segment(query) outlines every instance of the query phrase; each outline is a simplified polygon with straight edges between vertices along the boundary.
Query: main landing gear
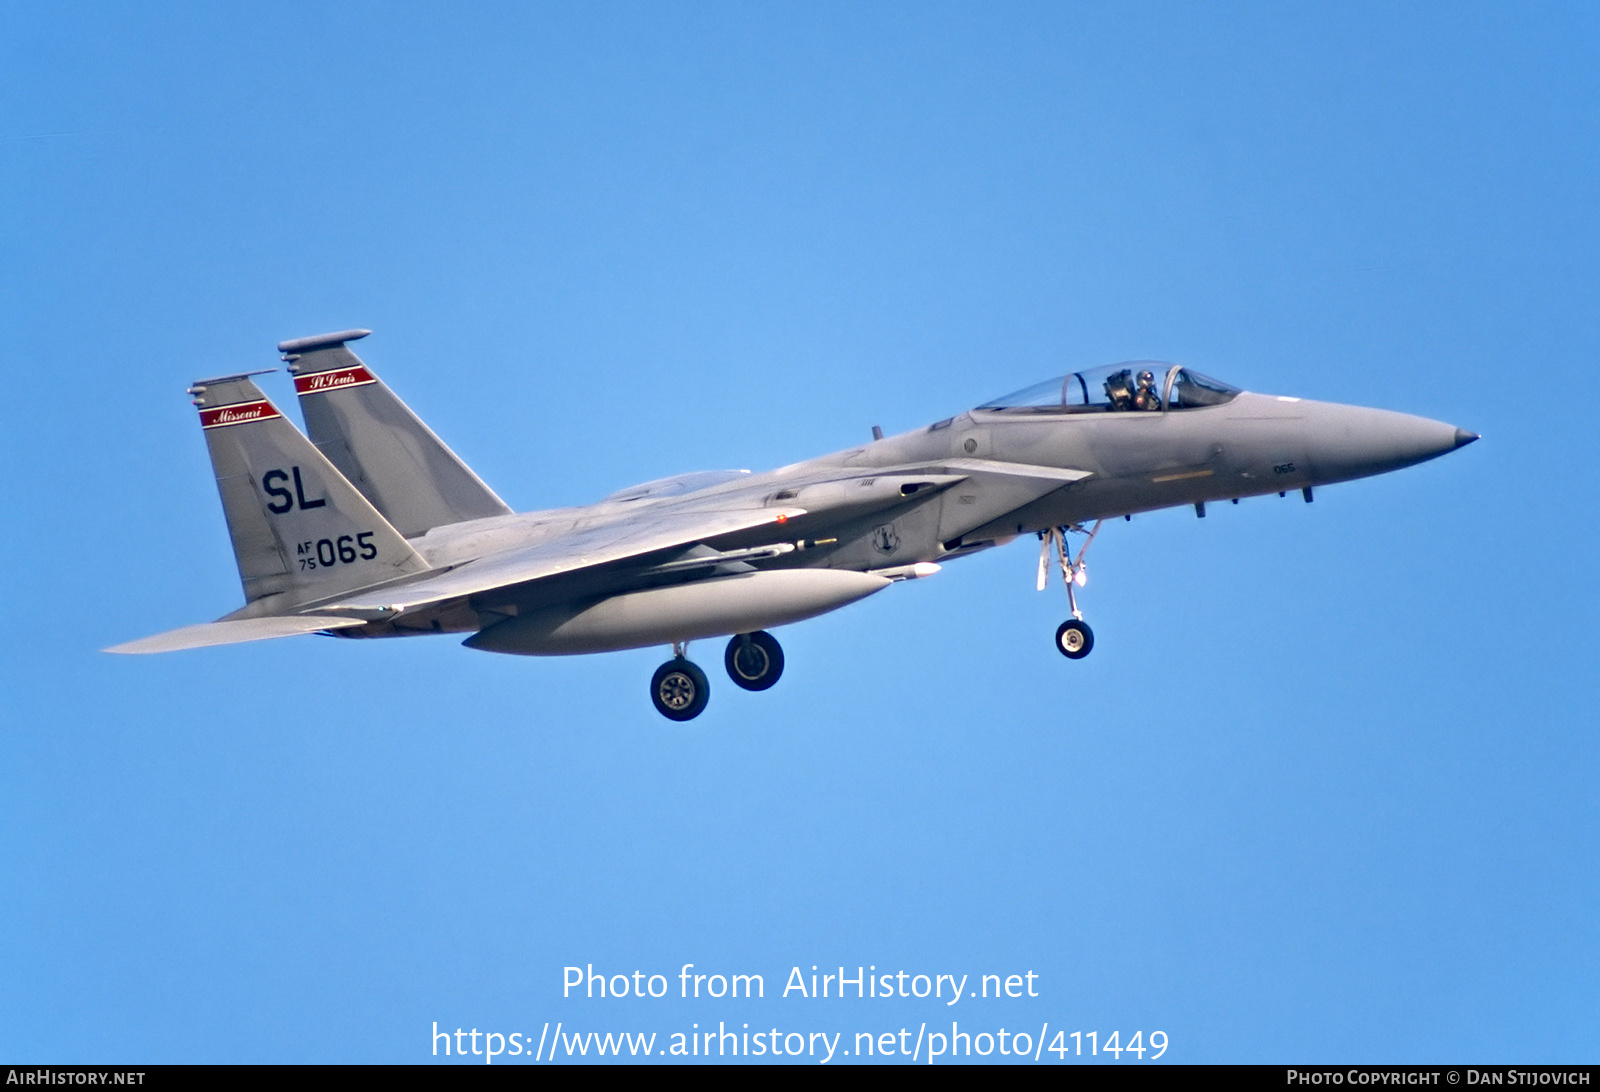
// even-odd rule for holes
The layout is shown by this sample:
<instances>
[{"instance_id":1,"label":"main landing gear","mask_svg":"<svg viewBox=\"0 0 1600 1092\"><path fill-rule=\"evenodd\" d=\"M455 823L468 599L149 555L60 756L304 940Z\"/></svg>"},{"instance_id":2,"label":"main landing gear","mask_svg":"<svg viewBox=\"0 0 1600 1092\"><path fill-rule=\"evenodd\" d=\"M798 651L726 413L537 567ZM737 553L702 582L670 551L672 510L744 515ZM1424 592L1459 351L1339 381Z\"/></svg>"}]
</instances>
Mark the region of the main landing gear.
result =
<instances>
[{"instance_id":1,"label":"main landing gear","mask_svg":"<svg viewBox=\"0 0 1600 1092\"><path fill-rule=\"evenodd\" d=\"M683 656L681 651L675 645L675 658L657 669L651 681L651 698L658 712L669 719L677 721L687 721L699 715L707 705L709 698L709 683L703 671Z\"/></svg>"},{"instance_id":2,"label":"main landing gear","mask_svg":"<svg viewBox=\"0 0 1600 1092\"><path fill-rule=\"evenodd\" d=\"M709 699L709 683L705 673L685 657L685 643L673 643L674 658L657 669L650 684L651 699L658 712L674 721L688 721L699 715L705 708ZM724 659L727 672L735 684L746 690L759 691L772 687L781 676L784 666L783 652L777 640L763 630L734 636L728 644Z\"/></svg>"},{"instance_id":3,"label":"main landing gear","mask_svg":"<svg viewBox=\"0 0 1600 1092\"><path fill-rule=\"evenodd\" d=\"M784 657L780 644L766 631L757 631L749 634L736 635L729 642L724 656L726 670L735 684L748 691L763 691L773 686L780 679L784 666Z\"/></svg>"},{"instance_id":4,"label":"main landing gear","mask_svg":"<svg viewBox=\"0 0 1600 1092\"><path fill-rule=\"evenodd\" d=\"M1071 618L1058 627L1055 637L1057 650L1065 657L1076 660L1087 656L1093 647L1094 637L1076 602L1075 589L1086 584L1087 576L1084 555L1101 527L1103 519L1087 531L1077 525L1054 527L1040 533L1041 545L1036 589L1043 591L1047 585L1050 557L1054 553L1066 587ZM1071 559L1065 536L1069 532L1085 533L1087 536L1075 560Z\"/></svg>"}]
</instances>

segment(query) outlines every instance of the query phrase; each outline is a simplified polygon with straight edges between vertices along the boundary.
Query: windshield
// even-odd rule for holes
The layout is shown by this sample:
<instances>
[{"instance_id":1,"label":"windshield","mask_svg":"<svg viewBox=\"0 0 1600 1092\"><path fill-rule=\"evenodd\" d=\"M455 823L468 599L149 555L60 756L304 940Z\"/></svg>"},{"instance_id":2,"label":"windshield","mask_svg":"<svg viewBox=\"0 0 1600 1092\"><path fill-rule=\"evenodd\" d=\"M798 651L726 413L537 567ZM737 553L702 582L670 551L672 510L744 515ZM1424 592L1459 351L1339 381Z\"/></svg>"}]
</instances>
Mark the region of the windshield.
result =
<instances>
[{"instance_id":1,"label":"windshield","mask_svg":"<svg viewBox=\"0 0 1600 1092\"><path fill-rule=\"evenodd\" d=\"M1170 408L1176 409L1223 404L1233 399L1241 391L1229 385L1186 368L1179 368L1170 391Z\"/></svg>"},{"instance_id":2,"label":"windshield","mask_svg":"<svg viewBox=\"0 0 1600 1092\"><path fill-rule=\"evenodd\" d=\"M1185 409L1225 403L1240 393L1238 389L1184 367L1149 361L1124 363L1078 372L1042 383L980 405L978 410L1013 413L1158 412L1167 409Z\"/></svg>"}]
</instances>

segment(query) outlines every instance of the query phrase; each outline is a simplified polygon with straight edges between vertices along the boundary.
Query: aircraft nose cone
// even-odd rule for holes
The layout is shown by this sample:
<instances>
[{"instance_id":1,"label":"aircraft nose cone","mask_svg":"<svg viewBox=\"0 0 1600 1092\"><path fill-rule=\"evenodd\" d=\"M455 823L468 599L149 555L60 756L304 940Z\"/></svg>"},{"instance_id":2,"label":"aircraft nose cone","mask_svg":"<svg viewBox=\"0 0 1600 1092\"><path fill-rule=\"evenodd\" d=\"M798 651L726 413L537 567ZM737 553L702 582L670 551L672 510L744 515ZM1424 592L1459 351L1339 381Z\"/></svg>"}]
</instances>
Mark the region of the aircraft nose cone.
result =
<instances>
[{"instance_id":1,"label":"aircraft nose cone","mask_svg":"<svg viewBox=\"0 0 1600 1092\"><path fill-rule=\"evenodd\" d=\"M1444 455L1478 439L1476 434L1449 424L1417 416L1355 406L1321 404L1308 412L1308 450L1315 480L1322 482L1347 480L1395 470Z\"/></svg>"}]
</instances>

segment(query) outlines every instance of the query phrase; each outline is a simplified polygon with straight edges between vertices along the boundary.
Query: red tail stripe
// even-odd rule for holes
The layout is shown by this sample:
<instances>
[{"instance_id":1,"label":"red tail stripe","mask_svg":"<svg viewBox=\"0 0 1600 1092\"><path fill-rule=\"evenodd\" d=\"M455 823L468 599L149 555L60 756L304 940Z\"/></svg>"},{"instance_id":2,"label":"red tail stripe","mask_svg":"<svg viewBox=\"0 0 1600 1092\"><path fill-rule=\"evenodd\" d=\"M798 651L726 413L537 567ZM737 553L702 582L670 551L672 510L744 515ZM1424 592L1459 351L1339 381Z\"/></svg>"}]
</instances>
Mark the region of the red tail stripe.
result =
<instances>
[{"instance_id":1,"label":"red tail stripe","mask_svg":"<svg viewBox=\"0 0 1600 1092\"><path fill-rule=\"evenodd\" d=\"M257 401L213 408L205 408L200 411L200 418L203 429L272 419L282 416L268 400Z\"/></svg>"},{"instance_id":2,"label":"red tail stripe","mask_svg":"<svg viewBox=\"0 0 1600 1092\"><path fill-rule=\"evenodd\" d=\"M302 395L325 392L338 389L377 382L375 378L363 365L350 367L296 376L294 380L297 394Z\"/></svg>"}]
</instances>

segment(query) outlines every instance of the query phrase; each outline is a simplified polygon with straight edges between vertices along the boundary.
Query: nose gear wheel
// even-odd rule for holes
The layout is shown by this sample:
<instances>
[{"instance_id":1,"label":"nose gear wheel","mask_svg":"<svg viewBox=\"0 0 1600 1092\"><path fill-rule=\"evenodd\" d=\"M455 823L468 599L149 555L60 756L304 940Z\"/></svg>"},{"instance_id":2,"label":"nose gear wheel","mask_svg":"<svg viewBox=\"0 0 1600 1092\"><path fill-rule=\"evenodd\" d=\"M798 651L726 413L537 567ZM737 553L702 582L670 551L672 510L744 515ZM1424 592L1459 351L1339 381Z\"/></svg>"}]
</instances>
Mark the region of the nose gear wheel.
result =
<instances>
[{"instance_id":1,"label":"nose gear wheel","mask_svg":"<svg viewBox=\"0 0 1600 1092\"><path fill-rule=\"evenodd\" d=\"M1086 623L1075 619L1063 623L1056 632L1056 645L1061 654L1070 659L1080 659L1087 655L1092 649L1094 641L1092 631Z\"/></svg>"}]
</instances>

